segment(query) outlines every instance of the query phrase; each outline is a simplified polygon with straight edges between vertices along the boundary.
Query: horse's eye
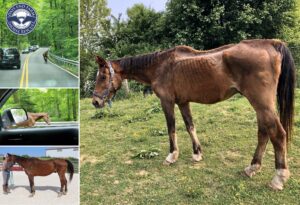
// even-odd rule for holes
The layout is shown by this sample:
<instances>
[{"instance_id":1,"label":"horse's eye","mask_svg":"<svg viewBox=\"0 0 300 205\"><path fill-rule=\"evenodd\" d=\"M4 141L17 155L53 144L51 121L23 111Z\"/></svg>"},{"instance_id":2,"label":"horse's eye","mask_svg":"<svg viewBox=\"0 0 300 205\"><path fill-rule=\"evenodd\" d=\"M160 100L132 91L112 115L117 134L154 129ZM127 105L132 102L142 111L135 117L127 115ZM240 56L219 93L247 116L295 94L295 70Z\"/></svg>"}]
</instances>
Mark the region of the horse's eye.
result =
<instances>
[{"instance_id":1,"label":"horse's eye","mask_svg":"<svg viewBox=\"0 0 300 205\"><path fill-rule=\"evenodd\" d=\"M106 76L102 76L102 79L105 80L106 78Z\"/></svg>"}]
</instances>

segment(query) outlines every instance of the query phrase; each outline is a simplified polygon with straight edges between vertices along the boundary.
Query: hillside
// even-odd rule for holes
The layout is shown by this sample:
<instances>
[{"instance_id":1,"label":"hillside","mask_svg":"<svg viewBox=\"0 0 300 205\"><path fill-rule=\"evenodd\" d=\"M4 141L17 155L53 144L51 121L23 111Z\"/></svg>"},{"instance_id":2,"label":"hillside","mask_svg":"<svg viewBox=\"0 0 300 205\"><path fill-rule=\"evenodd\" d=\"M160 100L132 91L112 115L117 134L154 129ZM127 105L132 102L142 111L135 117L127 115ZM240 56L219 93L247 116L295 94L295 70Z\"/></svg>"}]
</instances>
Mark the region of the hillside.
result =
<instances>
[{"instance_id":1,"label":"hillside","mask_svg":"<svg viewBox=\"0 0 300 205\"><path fill-rule=\"evenodd\" d=\"M127 100L114 102L112 109L107 108L103 111L96 111L91 104L91 99L81 99L81 204L224 204L299 204L300 183L300 90L298 88L296 102L295 131L288 155L289 164L292 175L282 192L275 192L267 186L275 173L273 148L269 142L263 162L263 171L250 180L242 174L242 170L250 163L257 143L257 132L255 112L244 97L238 96L217 104L211 105L192 104L193 117L204 153L203 161L194 165L191 161L191 143L178 109L176 107L177 131L180 156L176 164L169 166L163 166L162 163L168 154L169 146L164 116L161 110L158 99L154 95L143 99L142 94L134 96ZM140 150L155 150L159 155L150 159L131 158L144 152Z\"/></svg>"}]
</instances>

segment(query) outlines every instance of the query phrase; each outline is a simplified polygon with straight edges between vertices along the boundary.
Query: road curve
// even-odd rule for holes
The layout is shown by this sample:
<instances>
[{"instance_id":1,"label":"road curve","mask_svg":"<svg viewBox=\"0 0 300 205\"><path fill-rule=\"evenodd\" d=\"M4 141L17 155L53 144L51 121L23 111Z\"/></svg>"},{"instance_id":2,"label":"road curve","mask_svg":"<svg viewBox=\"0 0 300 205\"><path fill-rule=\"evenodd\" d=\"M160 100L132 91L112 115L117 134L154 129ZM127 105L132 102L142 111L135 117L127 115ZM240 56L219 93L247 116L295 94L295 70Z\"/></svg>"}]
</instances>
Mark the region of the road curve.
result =
<instances>
[{"instance_id":1,"label":"road curve","mask_svg":"<svg viewBox=\"0 0 300 205\"><path fill-rule=\"evenodd\" d=\"M28 54L21 54L21 69L0 69L0 88L59 88L78 88L78 78L72 75L64 70L49 62L46 64L43 59L42 54L49 48L41 48L36 51L32 53Z\"/></svg>"}]
</instances>

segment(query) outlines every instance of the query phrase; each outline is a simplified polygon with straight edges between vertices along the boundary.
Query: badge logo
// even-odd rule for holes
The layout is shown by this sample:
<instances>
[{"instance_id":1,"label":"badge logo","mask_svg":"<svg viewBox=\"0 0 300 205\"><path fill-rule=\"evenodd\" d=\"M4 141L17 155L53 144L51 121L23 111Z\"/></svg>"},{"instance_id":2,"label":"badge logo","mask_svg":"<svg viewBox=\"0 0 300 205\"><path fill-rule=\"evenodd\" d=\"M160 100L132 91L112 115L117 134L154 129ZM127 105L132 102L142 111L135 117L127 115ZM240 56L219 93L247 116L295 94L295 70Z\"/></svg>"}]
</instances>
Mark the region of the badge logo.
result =
<instances>
[{"instance_id":1,"label":"badge logo","mask_svg":"<svg viewBox=\"0 0 300 205\"><path fill-rule=\"evenodd\" d=\"M33 31L37 23L37 14L35 10L30 6L24 3L18 3L20 4L16 4L9 9L6 15L6 23L9 29L14 33L18 35L26 35Z\"/></svg>"}]
</instances>

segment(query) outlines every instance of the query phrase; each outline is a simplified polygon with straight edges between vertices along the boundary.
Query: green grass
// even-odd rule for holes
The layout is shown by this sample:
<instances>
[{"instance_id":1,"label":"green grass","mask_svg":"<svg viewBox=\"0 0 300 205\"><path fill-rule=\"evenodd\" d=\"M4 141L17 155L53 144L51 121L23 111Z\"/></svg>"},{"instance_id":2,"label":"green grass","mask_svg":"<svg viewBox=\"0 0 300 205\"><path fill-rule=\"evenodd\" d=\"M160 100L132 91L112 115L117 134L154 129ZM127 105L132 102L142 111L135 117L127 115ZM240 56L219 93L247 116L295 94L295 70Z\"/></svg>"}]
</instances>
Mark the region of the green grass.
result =
<instances>
[{"instance_id":1,"label":"green grass","mask_svg":"<svg viewBox=\"0 0 300 205\"><path fill-rule=\"evenodd\" d=\"M154 96L143 98L141 94L122 101L115 102L112 109L107 108L101 112L94 109L91 104L91 99L81 99L81 204L203 204L299 204L300 186L300 92L298 88L296 102L295 131L288 156L290 170L292 174L283 191L277 192L270 189L267 185L275 173L273 148L269 142L264 159L262 172L251 179L244 176L242 172L245 167L249 165L257 143L257 130L255 113L245 98L238 96L217 104L211 105L192 104L192 111L194 120L204 153L202 161L194 165L191 160L192 146L178 109L176 107L176 121L178 140L180 151L179 159L173 166L164 166L162 163L168 154L169 146L164 116L159 105L159 100ZM151 157L132 157L144 153L149 153L154 150L160 155Z\"/></svg>"}]
</instances>

